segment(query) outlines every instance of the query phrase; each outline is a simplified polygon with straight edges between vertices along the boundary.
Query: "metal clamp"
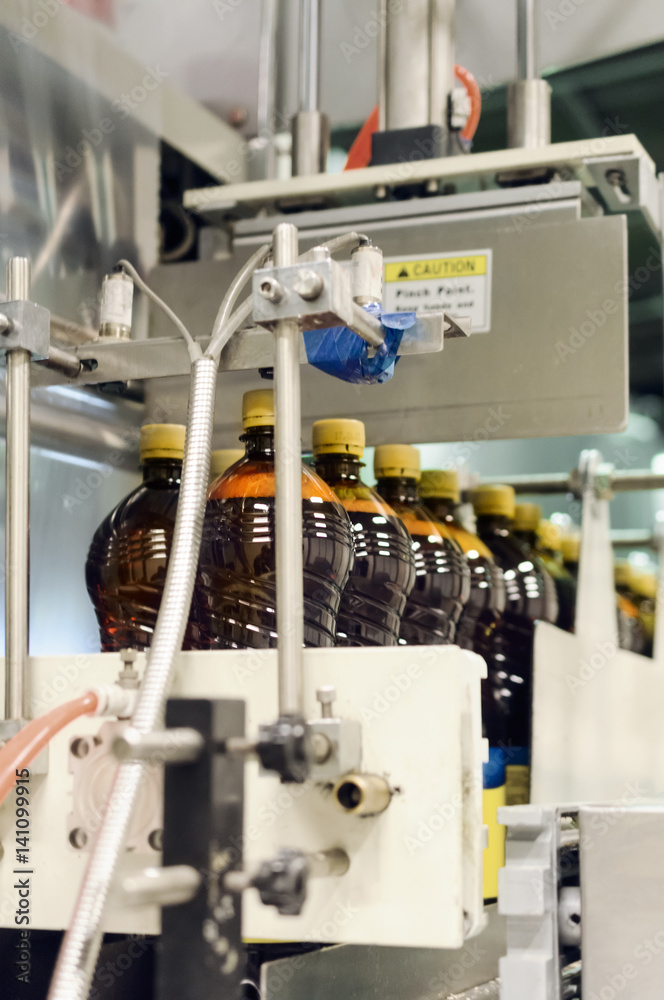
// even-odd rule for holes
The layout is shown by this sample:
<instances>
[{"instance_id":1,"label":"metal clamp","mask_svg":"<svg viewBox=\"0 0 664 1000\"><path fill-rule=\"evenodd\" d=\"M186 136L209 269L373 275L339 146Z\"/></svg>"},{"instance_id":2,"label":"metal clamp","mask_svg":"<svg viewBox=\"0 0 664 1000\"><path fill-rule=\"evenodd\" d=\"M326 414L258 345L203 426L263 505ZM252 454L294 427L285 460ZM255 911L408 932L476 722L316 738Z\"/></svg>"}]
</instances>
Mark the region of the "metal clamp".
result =
<instances>
[{"instance_id":1,"label":"metal clamp","mask_svg":"<svg viewBox=\"0 0 664 1000\"><path fill-rule=\"evenodd\" d=\"M14 300L2 304L0 318L0 358L6 358L6 352L15 349L22 349L30 352L32 360L46 360L49 354L50 334L50 314L48 310L32 302L25 300Z\"/></svg>"},{"instance_id":2,"label":"metal clamp","mask_svg":"<svg viewBox=\"0 0 664 1000\"><path fill-rule=\"evenodd\" d=\"M309 776L314 780L336 780L339 776L359 769L361 762L361 725L359 721L333 717L332 706L336 696L335 687L328 686L317 689L316 695L322 709L322 718L309 721L308 725L314 756Z\"/></svg>"}]
</instances>

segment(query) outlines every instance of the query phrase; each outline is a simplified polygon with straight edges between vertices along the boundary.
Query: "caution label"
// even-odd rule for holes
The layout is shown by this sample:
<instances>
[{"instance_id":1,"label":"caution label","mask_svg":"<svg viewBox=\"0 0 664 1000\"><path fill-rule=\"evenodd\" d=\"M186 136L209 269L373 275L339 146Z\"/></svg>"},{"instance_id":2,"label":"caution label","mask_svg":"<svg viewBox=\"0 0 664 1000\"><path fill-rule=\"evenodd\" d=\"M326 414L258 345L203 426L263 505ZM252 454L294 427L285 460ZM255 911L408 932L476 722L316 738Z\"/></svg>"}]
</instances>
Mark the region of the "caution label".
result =
<instances>
[{"instance_id":1,"label":"caution label","mask_svg":"<svg viewBox=\"0 0 664 1000\"><path fill-rule=\"evenodd\" d=\"M454 253L426 257L416 256L386 259L384 263L384 311L389 312L412 311L435 311L444 310L453 315L470 318L473 333L488 332L491 324L491 274L492 250L472 250L464 254Z\"/></svg>"}]
</instances>

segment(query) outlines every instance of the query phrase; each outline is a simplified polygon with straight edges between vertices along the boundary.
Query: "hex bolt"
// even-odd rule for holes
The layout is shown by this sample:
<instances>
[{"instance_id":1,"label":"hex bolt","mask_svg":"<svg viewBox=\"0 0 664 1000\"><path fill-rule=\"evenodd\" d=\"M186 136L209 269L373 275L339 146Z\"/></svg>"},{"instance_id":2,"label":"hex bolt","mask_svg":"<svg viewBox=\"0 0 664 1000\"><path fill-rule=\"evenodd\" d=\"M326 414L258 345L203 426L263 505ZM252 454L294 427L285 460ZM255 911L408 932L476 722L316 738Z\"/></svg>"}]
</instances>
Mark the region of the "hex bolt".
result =
<instances>
[{"instance_id":1,"label":"hex bolt","mask_svg":"<svg viewBox=\"0 0 664 1000\"><path fill-rule=\"evenodd\" d=\"M75 738L70 745L70 751L73 756L79 759L84 758L89 753L90 747L88 741L83 738Z\"/></svg>"},{"instance_id":2,"label":"hex bolt","mask_svg":"<svg viewBox=\"0 0 664 1000\"><path fill-rule=\"evenodd\" d=\"M298 272L293 287L294 291L305 301L312 301L318 298L321 294L324 288L324 281L321 275L312 270L304 269Z\"/></svg>"},{"instance_id":3,"label":"hex bolt","mask_svg":"<svg viewBox=\"0 0 664 1000\"><path fill-rule=\"evenodd\" d=\"M271 303L276 304L280 302L284 295L284 290L278 281L273 278L266 278L261 283L259 291L262 296Z\"/></svg>"},{"instance_id":4,"label":"hex bolt","mask_svg":"<svg viewBox=\"0 0 664 1000\"><path fill-rule=\"evenodd\" d=\"M321 706L322 716L324 718L332 718L332 707L336 697L336 690L334 686L324 686L317 689L316 693L316 697Z\"/></svg>"},{"instance_id":5,"label":"hex bolt","mask_svg":"<svg viewBox=\"0 0 664 1000\"><path fill-rule=\"evenodd\" d=\"M77 849L82 849L86 846L88 838L87 833L81 828L75 828L70 831L69 838L70 844Z\"/></svg>"}]
</instances>

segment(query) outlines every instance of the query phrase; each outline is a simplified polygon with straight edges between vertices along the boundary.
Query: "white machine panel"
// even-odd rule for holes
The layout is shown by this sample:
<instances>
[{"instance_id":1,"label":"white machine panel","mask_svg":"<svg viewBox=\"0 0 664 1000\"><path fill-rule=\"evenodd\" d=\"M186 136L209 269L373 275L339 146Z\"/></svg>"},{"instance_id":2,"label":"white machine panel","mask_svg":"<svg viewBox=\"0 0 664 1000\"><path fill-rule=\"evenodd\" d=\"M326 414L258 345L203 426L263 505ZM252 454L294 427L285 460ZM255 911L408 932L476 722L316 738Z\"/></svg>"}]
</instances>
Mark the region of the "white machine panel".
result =
<instances>
[{"instance_id":1,"label":"white machine panel","mask_svg":"<svg viewBox=\"0 0 664 1000\"><path fill-rule=\"evenodd\" d=\"M351 859L350 871L343 877L310 880L307 903L300 917L283 917L261 904L254 889L245 893L244 934L249 939L327 941L345 943L454 948L483 927L481 880L482 857L480 679L486 668L480 657L454 647L404 647L391 649L305 650L306 712L311 719L321 715L314 693L318 686L334 684L338 693L333 713L361 721L363 733L363 772L385 776L395 792L388 810L377 816L362 818L343 814L331 799L330 788L310 782L303 786L281 785L277 777L260 772L255 761L246 764L244 851L246 866L252 866L286 846L312 851L343 847ZM53 929L67 926L88 852L70 846L67 822L73 808L69 745L73 737L98 732L104 720L86 718L74 723L51 743L48 775L33 775L31 817L31 927ZM277 717L277 659L275 651L183 653L173 695L188 697L241 698L247 702L247 735ZM31 659L30 678L36 715L57 703L67 701L95 685L115 681L121 662L116 653ZM11 795L0 811L0 840L6 848L0 864L0 926L14 926L15 899L14 801ZM106 920L107 932L158 933L160 916L155 908L128 911L112 904ZM159 854L138 848L126 854L122 874L159 863Z\"/></svg>"}]
</instances>

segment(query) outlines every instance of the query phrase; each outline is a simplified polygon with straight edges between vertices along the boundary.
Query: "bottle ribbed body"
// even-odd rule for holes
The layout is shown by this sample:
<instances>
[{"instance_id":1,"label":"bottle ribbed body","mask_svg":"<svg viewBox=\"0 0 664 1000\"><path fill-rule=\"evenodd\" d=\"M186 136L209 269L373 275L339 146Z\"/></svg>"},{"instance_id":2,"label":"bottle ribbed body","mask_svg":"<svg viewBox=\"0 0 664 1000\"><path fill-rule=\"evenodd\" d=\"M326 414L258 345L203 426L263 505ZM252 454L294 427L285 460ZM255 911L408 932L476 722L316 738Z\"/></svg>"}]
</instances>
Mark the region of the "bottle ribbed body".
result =
<instances>
[{"instance_id":1,"label":"bottle ribbed body","mask_svg":"<svg viewBox=\"0 0 664 1000\"><path fill-rule=\"evenodd\" d=\"M86 585L98 618L102 651L113 651L128 647L144 649L150 646L163 591L177 510L181 472L181 462L153 460L145 463L143 483L118 505L105 519L95 533L90 547L86 564Z\"/></svg>"},{"instance_id":2,"label":"bottle ribbed body","mask_svg":"<svg viewBox=\"0 0 664 1000\"><path fill-rule=\"evenodd\" d=\"M268 648L277 646L277 629L275 485L272 435L262 428L260 435L249 436L247 455L211 486L208 497L194 603L196 648ZM332 491L310 470L302 466L302 528L304 591L304 641L307 646L328 647L334 645L340 601L353 564L353 541L348 517Z\"/></svg>"},{"instance_id":3,"label":"bottle ribbed body","mask_svg":"<svg viewBox=\"0 0 664 1000\"><path fill-rule=\"evenodd\" d=\"M493 637L505 607L505 588L502 571L495 561L489 549L480 539L463 528L455 518L453 502L447 498L428 497L423 504L434 519L444 525L463 551L470 570L470 593L457 627L456 643L463 648L473 650L489 662L493 654Z\"/></svg>"},{"instance_id":4,"label":"bottle ribbed body","mask_svg":"<svg viewBox=\"0 0 664 1000\"><path fill-rule=\"evenodd\" d=\"M434 521L418 500L415 479L388 477L378 479L377 492L395 511L404 524L411 537L415 566L415 584L407 601L401 624L400 642L413 645L434 644L450 644L455 642L457 624L470 594L470 570L461 548L444 526Z\"/></svg>"},{"instance_id":5,"label":"bottle ribbed body","mask_svg":"<svg viewBox=\"0 0 664 1000\"><path fill-rule=\"evenodd\" d=\"M342 596L337 623L337 645L360 646L393 646L397 644L406 603L415 583L415 565L410 536L393 510L372 490L360 481L360 461L344 456L327 455L316 462L316 471L334 491L347 513L352 528L355 554L354 566Z\"/></svg>"}]
</instances>

